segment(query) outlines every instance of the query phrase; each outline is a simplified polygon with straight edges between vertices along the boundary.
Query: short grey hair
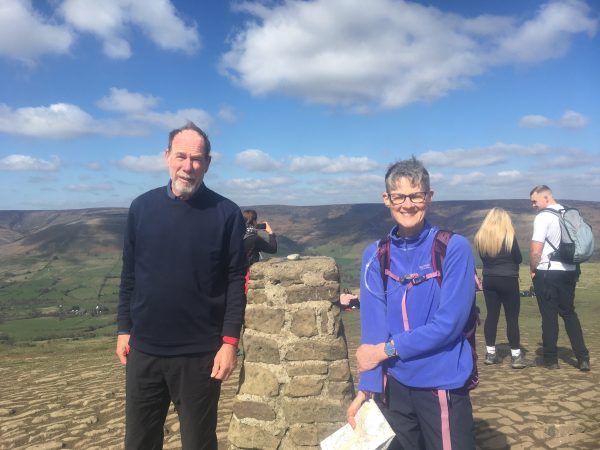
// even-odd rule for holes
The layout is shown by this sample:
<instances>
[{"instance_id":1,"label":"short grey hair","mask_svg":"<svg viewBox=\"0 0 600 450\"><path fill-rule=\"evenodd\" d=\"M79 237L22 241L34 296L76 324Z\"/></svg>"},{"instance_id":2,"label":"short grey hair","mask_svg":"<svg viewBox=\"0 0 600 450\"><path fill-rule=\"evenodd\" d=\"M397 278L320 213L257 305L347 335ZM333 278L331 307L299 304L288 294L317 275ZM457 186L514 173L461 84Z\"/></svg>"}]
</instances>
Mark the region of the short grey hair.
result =
<instances>
[{"instance_id":1,"label":"short grey hair","mask_svg":"<svg viewBox=\"0 0 600 450\"><path fill-rule=\"evenodd\" d=\"M408 178L413 186L420 185L424 191L430 192L430 183L429 174L423 163L412 156L410 159L398 161L389 166L385 176L385 180L386 192L390 193L400 178Z\"/></svg>"}]
</instances>

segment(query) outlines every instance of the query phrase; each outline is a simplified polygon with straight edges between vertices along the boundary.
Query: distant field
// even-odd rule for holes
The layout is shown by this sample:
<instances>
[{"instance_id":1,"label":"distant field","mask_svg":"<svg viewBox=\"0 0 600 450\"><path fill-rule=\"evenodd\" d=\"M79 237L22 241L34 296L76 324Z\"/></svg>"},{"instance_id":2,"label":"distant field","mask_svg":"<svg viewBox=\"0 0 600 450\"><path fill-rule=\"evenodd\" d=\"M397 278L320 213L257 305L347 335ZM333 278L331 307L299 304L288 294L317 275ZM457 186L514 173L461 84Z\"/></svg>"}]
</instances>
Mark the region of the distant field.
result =
<instances>
[{"instance_id":1,"label":"distant field","mask_svg":"<svg viewBox=\"0 0 600 450\"><path fill-rule=\"evenodd\" d=\"M118 300L118 290L121 262L119 257L105 258L94 258L68 259L55 258L45 261L36 260L22 261L18 264L14 261L0 262L0 341L14 343L65 337L91 337L114 332L114 317ZM96 306L103 306L102 314L96 315Z\"/></svg>"},{"instance_id":2,"label":"distant field","mask_svg":"<svg viewBox=\"0 0 600 450\"><path fill-rule=\"evenodd\" d=\"M26 260L18 264L13 261L0 263L0 342L7 344L21 344L42 340L66 338L88 338L113 334L115 329L115 315L117 307L121 265L120 255L102 258L53 258L46 261ZM587 263L582 265L582 275L577 290L577 310L585 329L595 326L594 319L600 316L600 263ZM341 273L341 288L349 288L358 293L360 270L360 258L364 245L360 244L344 246L332 244L311 248L309 253L333 256L338 263ZM522 328L539 327L539 314L535 298L523 297L520 322ZM527 290L531 286L528 267L522 264L520 283L522 290ZM104 314L94 315L96 305L101 305L107 309ZM482 309L482 317L485 317L485 305L481 294L478 302ZM79 307L79 315L72 312L73 307Z\"/></svg>"}]
</instances>

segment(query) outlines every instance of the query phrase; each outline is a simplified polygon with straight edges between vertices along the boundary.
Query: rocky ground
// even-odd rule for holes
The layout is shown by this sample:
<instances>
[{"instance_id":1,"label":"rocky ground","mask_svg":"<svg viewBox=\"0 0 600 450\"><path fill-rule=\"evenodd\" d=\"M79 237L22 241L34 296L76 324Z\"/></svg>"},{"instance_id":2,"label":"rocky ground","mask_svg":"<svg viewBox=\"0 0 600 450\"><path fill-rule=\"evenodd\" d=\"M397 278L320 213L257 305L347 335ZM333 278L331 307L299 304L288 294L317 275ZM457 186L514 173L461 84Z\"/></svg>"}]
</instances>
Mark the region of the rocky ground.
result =
<instances>
[{"instance_id":1,"label":"rocky ground","mask_svg":"<svg viewBox=\"0 0 600 450\"><path fill-rule=\"evenodd\" d=\"M76 342L61 347L60 351L13 353L0 353L0 449L121 449L124 430L124 371L113 354L112 340L100 341L95 350ZM500 346L500 352L506 356L501 364L492 366L480 365L481 384L472 394L478 449L600 449L600 362L593 353L600 342L600 332L585 330L587 343L592 351L592 372L583 373L576 369L567 341L561 338L561 369L555 370L533 367L522 370L511 369L507 348ZM237 375L224 384L220 406L218 434L222 449L227 448L227 431L232 402L237 386ZM180 449L177 415L171 409L166 424L165 449ZM523 337L523 346L529 350L528 357L535 360L539 337L533 332ZM349 351L353 355L358 339L356 330L347 325ZM484 353L480 328L478 332L479 355ZM343 313L349 319L354 318L357 312Z\"/></svg>"}]
</instances>

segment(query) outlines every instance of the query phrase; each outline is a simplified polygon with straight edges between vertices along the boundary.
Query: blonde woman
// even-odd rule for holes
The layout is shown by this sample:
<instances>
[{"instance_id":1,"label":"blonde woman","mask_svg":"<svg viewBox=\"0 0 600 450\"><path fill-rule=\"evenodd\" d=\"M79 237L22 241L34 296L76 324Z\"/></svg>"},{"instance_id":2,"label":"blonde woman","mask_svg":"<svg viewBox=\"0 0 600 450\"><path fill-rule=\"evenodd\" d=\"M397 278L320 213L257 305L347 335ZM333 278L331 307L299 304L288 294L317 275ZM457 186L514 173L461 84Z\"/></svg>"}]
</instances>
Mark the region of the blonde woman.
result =
<instances>
[{"instance_id":1,"label":"blonde woman","mask_svg":"<svg viewBox=\"0 0 600 450\"><path fill-rule=\"evenodd\" d=\"M483 263L483 289L487 311L487 315L484 326L484 334L486 342L486 353L485 364L495 364L499 362L495 344L500 310L503 305L507 326L507 336L511 352L511 366L515 369L521 369L527 367L528 363L520 349L520 336L518 320L520 308L519 275L519 265L522 261L522 257L515 234L514 228L509 214L503 208L492 208L486 216L474 239L475 247L480 256Z\"/></svg>"}]
</instances>

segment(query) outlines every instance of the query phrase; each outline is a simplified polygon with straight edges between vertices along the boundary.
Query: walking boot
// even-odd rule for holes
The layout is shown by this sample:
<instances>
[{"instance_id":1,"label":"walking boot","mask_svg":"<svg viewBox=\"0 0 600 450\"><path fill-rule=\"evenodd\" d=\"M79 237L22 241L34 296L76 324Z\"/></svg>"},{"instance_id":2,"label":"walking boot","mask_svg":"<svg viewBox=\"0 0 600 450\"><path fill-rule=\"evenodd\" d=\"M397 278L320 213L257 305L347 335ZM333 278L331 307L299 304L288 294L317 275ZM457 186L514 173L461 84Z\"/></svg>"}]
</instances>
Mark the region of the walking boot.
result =
<instances>
[{"instance_id":1,"label":"walking boot","mask_svg":"<svg viewBox=\"0 0 600 450\"><path fill-rule=\"evenodd\" d=\"M580 371L586 371L584 372L590 371L590 367L589 360L585 359L578 361L578 367Z\"/></svg>"},{"instance_id":2,"label":"walking boot","mask_svg":"<svg viewBox=\"0 0 600 450\"><path fill-rule=\"evenodd\" d=\"M493 353L486 353L486 358L485 356L484 364L489 365L496 364L499 362L499 358L498 358L496 353L492 354Z\"/></svg>"},{"instance_id":3,"label":"walking boot","mask_svg":"<svg viewBox=\"0 0 600 450\"><path fill-rule=\"evenodd\" d=\"M511 359L511 367L514 369L520 369L527 368L530 364L530 363L525 357L523 353L521 353L517 356L512 356Z\"/></svg>"}]
</instances>

